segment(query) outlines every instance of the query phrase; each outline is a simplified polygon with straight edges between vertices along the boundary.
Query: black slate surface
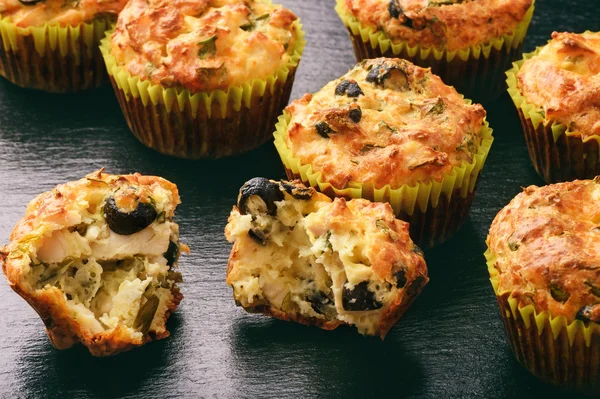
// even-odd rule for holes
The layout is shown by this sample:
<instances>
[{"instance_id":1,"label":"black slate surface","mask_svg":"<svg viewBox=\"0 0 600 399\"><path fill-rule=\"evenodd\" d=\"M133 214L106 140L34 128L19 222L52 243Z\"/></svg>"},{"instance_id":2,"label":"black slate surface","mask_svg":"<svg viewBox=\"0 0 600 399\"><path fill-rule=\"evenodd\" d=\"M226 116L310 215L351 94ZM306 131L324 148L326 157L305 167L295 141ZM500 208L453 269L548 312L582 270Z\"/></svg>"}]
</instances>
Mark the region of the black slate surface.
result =
<instances>
[{"instance_id":1,"label":"black slate surface","mask_svg":"<svg viewBox=\"0 0 600 399\"><path fill-rule=\"evenodd\" d=\"M485 237L493 217L524 186L543 183L531 166L516 112L507 94L485 107L496 139L483 174L468 222L452 240L425 253L432 280L403 319L392 329L385 341L361 336L351 327L328 332L245 313L235 306L224 278L229 247L222 232L241 183L254 176L285 177L275 149L270 143L242 157L210 162L184 161L161 156L139 144L127 128L110 87L80 94L52 95L20 89L0 79L0 243L8 242L10 231L24 213L28 201L41 192L105 166L110 173L138 172L162 175L179 185L183 202L178 211L182 240L192 248L192 254L181 261L184 301L169 323L171 338L110 358L92 358L83 347L59 352L52 347L35 312L0 279L0 398L89 397L381 397L448 398L465 397L500 398L574 396L538 381L517 363L508 347L484 261ZM302 18L309 42L294 86L293 99L345 73L355 63L348 36L333 10L334 0L281 1ZM527 52L546 41L553 30L600 30L596 1L539 0L526 43Z\"/></svg>"}]
</instances>

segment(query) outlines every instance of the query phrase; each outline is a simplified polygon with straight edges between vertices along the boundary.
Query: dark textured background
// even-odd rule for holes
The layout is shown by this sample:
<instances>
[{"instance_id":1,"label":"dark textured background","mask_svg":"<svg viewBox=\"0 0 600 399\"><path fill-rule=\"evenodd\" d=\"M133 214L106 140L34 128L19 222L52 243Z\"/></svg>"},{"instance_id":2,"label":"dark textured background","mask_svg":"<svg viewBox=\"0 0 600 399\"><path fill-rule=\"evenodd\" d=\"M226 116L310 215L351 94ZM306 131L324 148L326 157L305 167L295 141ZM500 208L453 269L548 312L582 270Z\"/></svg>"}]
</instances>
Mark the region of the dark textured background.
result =
<instances>
[{"instance_id":1,"label":"dark textured background","mask_svg":"<svg viewBox=\"0 0 600 399\"><path fill-rule=\"evenodd\" d=\"M403 319L391 330L385 341L361 336L351 327L329 332L248 314L235 306L225 280L225 268L230 245L224 240L222 232L241 183L254 176L284 177L283 170L271 143L245 156L212 162L184 161L161 156L139 144L128 130L110 87L75 95L52 95L19 89L0 79L0 243L7 243L12 226L21 218L29 201L41 192L105 166L110 173L159 174L179 185L183 202L178 211L182 240L191 246L192 254L181 261L184 301L169 323L172 337L112 358L93 358L81 347L59 352L52 347L35 312L0 279L0 397L252 397L395 396L427 398L473 397L506 398L566 394L535 379L515 361L507 345L483 257L487 229L495 215L522 187L542 183L530 163L516 112L507 94L486 107L496 140L483 173L469 219L458 235L442 246L426 252L431 281ZM347 71L355 63L349 39L333 8L334 0L282 1L302 18L309 41L294 86L293 99L318 88ZM553 30L600 30L596 1L569 1L539 0L526 45L528 51L545 42Z\"/></svg>"}]
</instances>

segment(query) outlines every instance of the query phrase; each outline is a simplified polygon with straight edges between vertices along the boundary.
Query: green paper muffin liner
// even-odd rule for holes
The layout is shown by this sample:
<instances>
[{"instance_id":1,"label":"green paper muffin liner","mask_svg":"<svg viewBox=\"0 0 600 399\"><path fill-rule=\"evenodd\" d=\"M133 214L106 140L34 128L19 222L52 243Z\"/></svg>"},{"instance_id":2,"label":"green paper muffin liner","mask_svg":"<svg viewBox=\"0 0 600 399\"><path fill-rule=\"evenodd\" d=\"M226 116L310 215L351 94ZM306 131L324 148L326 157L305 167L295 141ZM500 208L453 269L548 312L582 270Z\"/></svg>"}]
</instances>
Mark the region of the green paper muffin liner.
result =
<instances>
[{"instance_id":1,"label":"green paper muffin liner","mask_svg":"<svg viewBox=\"0 0 600 399\"><path fill-rule=\"evenodd\" d=\"M485 253L491 283L494 290L510 346L518 361L534 375L547 382L584 393L596 395L600 394L600 326L594 322L586 326L583 321L577 320L569 323L563 315L555 317L547 310L539 313L531 303L521 303L511 295L511 291L499 291L498 280L499 271L495 268L496 256L488 249Z\"/></svg>"},{"instance_id":2,"label":"green paper muffin liner","mask_svg":"<svg viewBox=\"0 0 600 399\"><path fill-rule=\"evenodd\" d=\"M91 22L73 26L45 25L38 27L19 28L9 18L0 16L0 75L18 86L52 92L72 92L100 86L105 80L106 74L103 60L98 45L112 22L110 18L104 17L95 19Z\"/></svg>"},{"instance_id":3,"label":"green paper muffin liner","mask_svg":"<svg viewBox=\"0 0 600 399\"><path fill-rule=\"evenodd\" d=\"M538 47L535 51L524 55L523 60L513 63L513 68L506 72L507 77L508 91L516 107L520 117L531 160L538 174L548 183L552 183L582 179L592 179L600 174L600 136L594 135L584 138L579 130L572 130L562 123L546 119L543 109L527 102L526 98L522 95L518 87L517 78L518 72L525 61L539 53L542 47Z\"/></svg>"},{"instance_id":4,"label":"green paper muffin liner","mask_svg":"<svg viewBox=\"0 0 600 399\"><path fill-rule=\"evenodd\" d=\"M454 86L458 92L479 102L488 102L496 98L506 89L504 76L504 72L510 68L512 62L521 57L523 43L534 11L534 3L530 8L513 33L503 35L486 43L472 46L464 49L449 51L445 48L422 47L419 43L413 47L405 41L393 41L380 31L375 32L372 28L364 27L347 9L343 0L336 0L336 11L346 27L350 35L357 60L369 59L381 57L398 58L406 59L422 67L430 67L433 73L439 76L446 84Z\"/></svg>"},{"instance_id":5,"label":"green paper muffin liner","mask_svg":"<svg viewBox=\"0 0 600 399\"><path fill-rule=\"evenodd\" d=\"M288 63L264 79L255 79L240 86L233 86L226 91L220 90L209 92L191 93L188 89L174 88L166 88L131 75L116 63L115 59L111 54L110 36L113 32L107 32L106 38L102 40L101 49L109 76L126 120L132 132L141 143L161 153L178 157L195 159L206 158L218 158L240 154L260 146L271 138L272 128L281 112L289 100L295 75L305 44L303 27L298 20L295 27L297 36L296 47Z\"/></svg>"},{"instance_id":6,"label":"green paper muffin liner","mask_svg":"<svg viewBox=\"0 0 600 399\"><path fill-rule=\"evenodd\" d=\"M302 164L298 158L294 157L286 142L287 129L291 118L290 113L284 112L276 126L275 143L289 179L300 179L306 185L311 186L330 197L363 198L373 201L390 203L397 217L410 223L411 238L421 247L428 248L443 242L457 232L466 219L473 199L477 181L486 160L493 141L492 130L486 120L482 129L482 142L472 163L463 162L462 166L456 166L440 181L431 180L426 182L420 182L413 186L405 185L395 189L387 185L378 189L371 183L350 182L347 188L341 189L332 186L323 176L321 172L314 171L311 165Z\"/></svg>"}]
</instances>

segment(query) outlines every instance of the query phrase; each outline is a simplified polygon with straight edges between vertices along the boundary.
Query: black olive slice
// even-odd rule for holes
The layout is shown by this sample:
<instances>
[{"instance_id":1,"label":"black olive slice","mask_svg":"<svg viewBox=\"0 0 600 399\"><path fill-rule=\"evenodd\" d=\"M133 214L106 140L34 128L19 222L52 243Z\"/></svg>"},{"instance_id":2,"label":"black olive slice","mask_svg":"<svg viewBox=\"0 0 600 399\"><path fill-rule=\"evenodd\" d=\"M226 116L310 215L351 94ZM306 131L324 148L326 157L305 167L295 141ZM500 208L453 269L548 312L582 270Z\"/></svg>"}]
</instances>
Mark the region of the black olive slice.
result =
<instances>
[{"instance_id":1,"label":"black olive slice","mask_svg":"<svg viewBox=\"0 0 600 399\"><path fill-rule=\"evenodd\" d=\"M330 313L335 310L333 300L323 292L319 291L320 292L313 292L313 294L306 299L311 305L313 309L316 313L324 315Z\"/></svg>"},{"instance_id":2,"label":"black olive slice","mask_svg":"<svg viewBox=\"0 0 600 399\"><path fill-rule=\"evenodd\" d=\"M388 88L405 90L409 87L407 75L399 67L392 65L379 64L370 69L366 77L366 81L374 84L388 87Z\"/></svg>"},{"instance_id":3,"label":"black olive slice","mask_svg":"<svg viewBox=\"0 0 600 399\"><path fill-rule=\"evenodd\" d=\"M320 122L315 125L316 132L321 136L325 138L329 138L329 134L333 132L333 131L327 122Z\"/></svg>"},{"instance_id":4,"label":"black olive slice","mask_svg":"<svg viewBox=\"0 0 600 399\"><path fill-rule=\"evenodd\" d=\"M553 298L555 300L563 303L567 301L570 296L570 294L564 290L561 286L556 283L552 282L549 287L551 295Z\"/></svg>"},{"instance_id":5,"label":"black olive slice","mask_svg":"<svg viewBox=\"0 0 600 399\"><path fill-rule=\"evenodd\" d=\"M238 196L238 208L242 214L253 214L251 215L264 214L275 215L277 210L276 201L280 201L284 199L284 195L281 191L277 183L261 177L257 177L250 180L243 185Z\"/></svg>"},{"instance_id":6,"label":"black olive slice","mask_svg":"<svg viewBox=\"0 0 600 399\"><path fill-rule=\"evenodd\" d=\"M341 96L346 95L351 98L356 98L363 94L362 90L356 81L352 80L344 80L336 87L335 94Z\"/></svg>"},{"instance_id":7,"label":"black olive slice","mask_svg":"<svg viewBox=\"0 0 600 399\"><path fill-rule=\"evenodd\" d=\"M26 5L34 5L45 0L19 0L20 3Z\"/></svg>"},{"instance_id":8,"label":"black olive slice","mask_svg":"<svg viewBox=\"0 0 600 399\"><path fill-rule=\"evenodd\" d=\"M114 232L121 235L131 235L143 230L151 224L157 217L157 211L151 203L138 203L136 209L130 213L121 212L116 205L114 197L112 196L107 199L104 208L104 213L105 219L110 229Z\"/></svg>"},{"instance_id":9,"label":"black olive slice","mask_svg":"<svg viewBox=\"0 0 600 399\"><path fill-rule=\"evenodd\" d=\"M401 269L392 275L396 278L396 287L399 289L404 288L407 282L406 275L406 270L404 266Z\"/></svg>"},{"instance_id":10,"label":"black olive slice","mask_svg":"<svg viewBox=\"0 0 600 399\"><path fill-rule=\"evenodd\" d=\"M167 261L167 265L169 266L173 266L173 265L177 259L180 251L179 249L179 245L176 243L170 240L169 245L167 251L163 255Z\"/></svg>"},{"instance_id":11,"label":"black olive slice","mask_svg":"<svg viewBox=\"0 0 600 399\"><path fill-rule=\"evenodd\" d=\"M267 244L268 239L268 235L266 234L261 230L255 228L250 230L249 229L248 235L254 240L260 244L264 246Z\"/></svg>"},{"instance_id":12,"label":"black olive slice","mask_svg":"<svg viewBox=\"0 0 600 399\"><path fill-rule=\"evenodd\" d=\"M134 322L134 328L145 334L149 329L153 320L159 305L160 301L156 295L152 295L147 301L140 309L136 318Z\"/></svg>"},{"instance_id":13,"label":"black olive slice","mask_svg":"<svg viewBox=\"0 0 600 399\"><path fill-rule=\"evenodd\" d=\"M361 121L362 117L362 111L359 105L355 108L353 108L350 110L348 115L351 120L355 123L359 123Z\"/></svg>"},{"instance_id":14,"label":"black olive slice","mask_svg":"<svg viewBox=\"0 0 600 399\"><path fill-rule=\"evenodd\" d=\"M591 319L591 317L593 306L583 306L578 312L576 316L576 319L581 320L585 322L588 322L595 321Z\"/></svg>"},{"instance_id":15,"label":"black olive slice","mask_svg":"<svg viewBox=\"0 0 600 399\"><path fill-rule=\"evenodd\" d=\"M403 10L401 6L398 1L399 0L391 0L389 3L388 7L388 11L391 17L397 19L403 14Z\"/></svg>"},{"instance_id":16,"label":"black olive slice","mask_svg":"<svg viewBox=\"0 0 600 399\"><path fill-rule=\"evenodd\" d=\"M300 200L309 200L312 198L313 190L302 185L298 184L298 185L285 181L281 181L280 185L283 190L289 194L294 198Z\"/></svg>"},{"instance_id":17,"label":"black olive slice","mask_svg":"<svg viewBox=\"0 0 600 399\"><path fill-rule=\"evenodd\" d=\"M344 286L342 294L342 304L344 309L348 311L364 311L375 310L380 308L384 305L377 301L373 292L369 291L368 286L368 282L364 281L356 285L353 290L350 289Z\"/></svg>"}]
</instances>

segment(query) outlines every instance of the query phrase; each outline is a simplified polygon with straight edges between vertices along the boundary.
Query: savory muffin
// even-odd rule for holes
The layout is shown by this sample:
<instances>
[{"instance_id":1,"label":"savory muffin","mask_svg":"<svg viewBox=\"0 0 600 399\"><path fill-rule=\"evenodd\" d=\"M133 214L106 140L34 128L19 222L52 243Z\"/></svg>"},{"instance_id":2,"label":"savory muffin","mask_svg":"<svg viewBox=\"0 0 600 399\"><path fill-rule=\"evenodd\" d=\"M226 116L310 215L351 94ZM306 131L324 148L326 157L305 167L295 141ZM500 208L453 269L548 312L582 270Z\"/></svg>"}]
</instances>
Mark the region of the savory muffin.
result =
<instances>
[{"instance_id":1,"label":"savory muffin","mask_svg":"<svg viewBox=\"0 0 600 399\"><path fill-rule=\"evenodd\" d=\"M479 101L490 100L500 94L504 84L503 73L519 55L533 11L533 0L452 0L448 1L398 0L337 0L336 10L349 31L358 61L383 56L405 58L420 66L429 67L448 84L456 87L459 92Z\"/></svg>"},{"instance_id":2,"label":"savory muffin","mask_svg":"<svg viewBox=\"0 0 600 399\"><path fill-rule=\"evenodd\" d=\"M78 181L63 184L38 196L29 204L25 216L15 227L11 235L11 241L0 252L4 272L11 287L35 309L43 320L52 344L59 349L65 349L80 341L94 356L109 356L153 340L169 337L165 323L183 297L176 283L181 281L181 274L175 271L181 250L187 251L187 247L180 243L178 227L173 221L175 208L180 202L177 187L160 177L136 175L107 175L100 170Z\"/></svg>"},{"instance_id":3,"label":"savory muffin","mask_svg":"<svg viewBox=\"0 0 600 399\"><path fill-rule=\"evenodd\" d=\"M389 204L374 203L361 199L347 201L341 198L331 199L296 181L275 182L264 178L253 178L241 188L237 205L233 207L225 233L227 239L234 244L228 264L227 282L233 289L235 302L250 312L258 312L283 320L289 320L330 330L342 324L355 325L361 334L385 336L428 282L426 265L420 250L409 238L407 224L395 218Z\"/></svg>"},{"instance_id":4,"label":"savory muffin","mask_svg":"<svg viewBox=\"0 0 600 399\"><path fill-rule=\"evenodd\" d=\"M76 91L99 86L107 75L98 46L106 30L126 4L127 0L0 0L0 31L4 40L0 41L0 75L19 86L53 92L65 92Z\"/></svg>"},{"instance_id":5,"label":"savory muffin","mask_svg":"<svg viewBox=\"0 0 600 399\"><path fill-rule=\"evenodd\" d=\"M362 197L372 200L390 202L397 215L411 223L411 236L419 245L428 246L446 239L457 230L465 219L472 200L476 181L492 141L491 132L485 121L486 112L480 104L472 105L428 70L418 67L405 60L381 58L363 61L342 77L329 83L314 95L308 94L288 106L275 134L277 148L290 178L298 178L330 195L350 197Z\"/></svg>"},{"instance_id":6,"label":"savory muffin","mask_svg":"<svg viewBox=\"0 0 600 399\"><path fill-rule=\"evenodd\" d=\"M269 137L271 126L289 99L294 76L304 45L303 33L297 17L290 11L267 0L208 0L193 2L185 0L131 0L120 15L115 31L103 45L107 66L123 111L131 129L142 143L163 153L190 158L220 157L247 151L265 142Z\"/></svg>"},{"instance_id":7,"label":"savory muffin","mask_svg":"<svg viewBox=\"0 0 600 399\"><path fill-rule=\"evenodd\" d=\"M508 72L509 91L517 108L522 121L532 161L539 174L548 182L566 181L578 178L593 178L600 173L599 137L600 133L600 97L598 93L600 89L600 33L586 32L582 34L554 32L548 44L525 56L523 61L516 63L514 69Z\"/></svg>"},{"instance_id":8,"label":"savory muffin","mask_svg":"<svg viewBox=\"0 0 600 399\"><path fill-rule=\"evenodd\" d=\"M511 345L519 361L533 373L544 380L596 394L600 393L600 263L600 248L595 244L600 236L600 178L540 187L530 186L512 200L496 217L490 229L487 241L489 249L486 255L491 278Z\"/></svg>"}]
</instances>

